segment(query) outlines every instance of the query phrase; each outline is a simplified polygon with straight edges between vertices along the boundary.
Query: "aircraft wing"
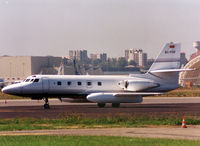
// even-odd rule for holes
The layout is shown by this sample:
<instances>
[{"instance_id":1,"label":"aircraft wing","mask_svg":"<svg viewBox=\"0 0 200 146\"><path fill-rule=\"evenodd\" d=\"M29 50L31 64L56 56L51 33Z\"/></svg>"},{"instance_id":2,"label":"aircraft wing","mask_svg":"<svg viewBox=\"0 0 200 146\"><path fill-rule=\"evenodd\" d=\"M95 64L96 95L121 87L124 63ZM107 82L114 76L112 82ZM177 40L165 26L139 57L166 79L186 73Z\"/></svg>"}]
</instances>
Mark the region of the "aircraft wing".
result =
<instances>
[{"instance_id":1,"label":"aircraft wing","mask_svg":"<svg viewBox=\"0 0 200 146\"><path fill-rule=\"evenodd\" d=\"M127 102L134 103L138 103L142 102L143 99L141 98L144 96L158 95L162 95L165 93L154 92L156 93L150 92L136 92L132 93L124 92L120 92L118 93L91 93L91 94L87 96L87 100L88 100L92 102L103 103L129 103Z\"/></svg>"}]
</instances>

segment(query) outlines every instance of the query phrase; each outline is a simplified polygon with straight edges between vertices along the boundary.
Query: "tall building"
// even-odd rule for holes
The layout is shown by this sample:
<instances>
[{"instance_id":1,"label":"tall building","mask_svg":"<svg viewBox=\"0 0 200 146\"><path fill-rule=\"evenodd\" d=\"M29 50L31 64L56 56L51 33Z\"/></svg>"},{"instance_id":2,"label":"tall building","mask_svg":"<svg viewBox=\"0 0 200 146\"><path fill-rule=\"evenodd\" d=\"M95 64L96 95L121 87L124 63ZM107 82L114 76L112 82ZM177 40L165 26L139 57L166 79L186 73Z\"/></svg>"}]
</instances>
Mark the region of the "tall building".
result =
<instances>
[{"instance_id":1,"label":"tall building","mask_svg":"<svg viewBox=\"0 0 200 146\"><path fill-rule=\"evenodd\" d=\"M143 66L143 67L147 65L147 53L139 53L139 66Z\"/></svg>"},{"instance_id":2,"label":"tall building","mask_svg":"<svg viewBox=\"0 0 200 146\"><path fill-rule=\"evenodd\" d=\"M125 50L125 58L128 62L129 56L129 50Z\"/></svg>"},{"instance_id":3,"label":"tall building","mask_svg":"<svg viewBox=\"0 0 200 146\"><path fill-rule=\"evenodd\" d=\"M77 59L79 61L84 63L87 62L88 58L87 54L87 50L69 50L69 58L72 59Z\"/></svg>"},{"instance_id":4,"label":"tall building","mask_svg":"<svg viewBox=\"0 0 200 146\"><path fill-rule=\"evenodd\" d=\"M135 61L138 66L142 66L143 67L147 65L147 53L143 53L143 50L141 49L128 49L130 50L125 50L125 59L126 57L127 61L131 61L131 60Z\"/></svg>"},{"instance_id":5,"label":"tall building","mask_svg":"<svg viewBox=\"0 0 200 146\"><path fill-rule=\"evenodd\" d=\"M90 54L90 59L95 60L95 59L99 59L103 62L107 61L107 54L105 53L102 53L98 54Z\"/></svg>"},{"instance_id":6,"label":"tall building","mask_svg":"<svg viewBox=\"0 0 200 146\"><path fill-rule=\"evenodd\" d=\"M98 58L98 54L90 54L90 59L95 60Z\"/></svg>"},{"instance_id":7,"label":"tall building","mask_svg":"<svg viewBox=\"0 0 200 146\"><path fill-rule=\"evenodd\" d=\"M101 53L100 56L100 60L104 62L107 61L107 54L105 53Z\"/></svg>"}]
</instances>

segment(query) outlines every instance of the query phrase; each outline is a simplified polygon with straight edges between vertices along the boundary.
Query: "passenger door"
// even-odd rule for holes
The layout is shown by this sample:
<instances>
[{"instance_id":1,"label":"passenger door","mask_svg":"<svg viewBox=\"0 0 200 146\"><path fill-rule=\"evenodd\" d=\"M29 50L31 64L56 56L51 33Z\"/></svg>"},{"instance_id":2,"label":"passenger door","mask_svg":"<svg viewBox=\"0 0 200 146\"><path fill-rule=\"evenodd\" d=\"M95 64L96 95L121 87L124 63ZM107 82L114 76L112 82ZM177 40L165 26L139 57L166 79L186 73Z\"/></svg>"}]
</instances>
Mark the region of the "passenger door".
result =
<instances>
[{"instance_id":1,"label":"passenger door","mask_svg":"<svg viewBox=\"0 0 200 146\"><path fill-rule=\"evenodd\" d=\"M49 90L49 81L47 77L43 78L42 77L42 82L43 94L48 94Z\"/></svg>"}]
</instances>

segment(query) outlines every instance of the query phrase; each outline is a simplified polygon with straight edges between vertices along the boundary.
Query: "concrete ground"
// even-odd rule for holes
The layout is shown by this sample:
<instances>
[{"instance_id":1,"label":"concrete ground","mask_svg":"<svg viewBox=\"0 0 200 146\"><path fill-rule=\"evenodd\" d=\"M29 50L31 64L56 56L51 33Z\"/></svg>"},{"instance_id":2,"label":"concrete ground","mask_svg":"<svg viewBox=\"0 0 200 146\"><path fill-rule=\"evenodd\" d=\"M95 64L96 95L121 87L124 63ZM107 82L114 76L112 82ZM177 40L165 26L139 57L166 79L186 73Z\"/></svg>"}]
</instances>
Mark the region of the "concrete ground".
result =
<instances>
[{"instance_id":1,"label":"concrete ground","mask_svg":"<svg viewBox=\"0 0 200 146\"><path fill-rule=\"evenodd\" d=\"M183 128L177 127L179 128L172 128L168 127L168 128L163 127L143 128L111 128L91 129L76 129L48 130L32 130L12 131L4 131L0 132L0 136L9 136L14 135L12 136L21 135L67 135L86 136L118 136L137 137L157 138L182 139L195 140L200 140L200 126L194 126L196 127Z\"/></svg>"}]
</instances>

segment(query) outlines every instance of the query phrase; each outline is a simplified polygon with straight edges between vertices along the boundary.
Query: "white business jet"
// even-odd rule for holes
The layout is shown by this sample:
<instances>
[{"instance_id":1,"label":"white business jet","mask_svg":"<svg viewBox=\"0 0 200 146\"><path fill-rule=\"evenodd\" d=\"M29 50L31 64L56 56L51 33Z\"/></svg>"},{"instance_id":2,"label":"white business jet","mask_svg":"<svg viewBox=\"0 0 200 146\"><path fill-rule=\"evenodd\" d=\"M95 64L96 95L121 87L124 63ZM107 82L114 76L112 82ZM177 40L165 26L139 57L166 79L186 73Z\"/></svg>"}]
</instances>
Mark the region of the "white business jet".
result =
<instances>
[{"instance_id":1,"label":"white business jet","mask_svg":"<svg viewBox=\"0 0 200 146\"><path fill-rule=\"evenodd\" d=\"M176 43L167 43L164 47L160 54L152 65L148 72L144 74L132 74L125 76L116 76L108 75L104 76L96 75L33 75L26 78L23 82L5 87L2 89L3 93L27 97L32 97L32 99L44 99L45 102L44 107L46 109L50 108L48 100L49 97L68 98L84 98L89 101L98 103L98 107L104 107L108 103L112 103L112 107L119 107L121 103L139 103L143 101L143 96L158 95L162 94L165 92L175 89L179 87L178 80L179 72L186 70L184 69L179 69L180 65L180 44Z\"/></svg>"}]
</instances>

